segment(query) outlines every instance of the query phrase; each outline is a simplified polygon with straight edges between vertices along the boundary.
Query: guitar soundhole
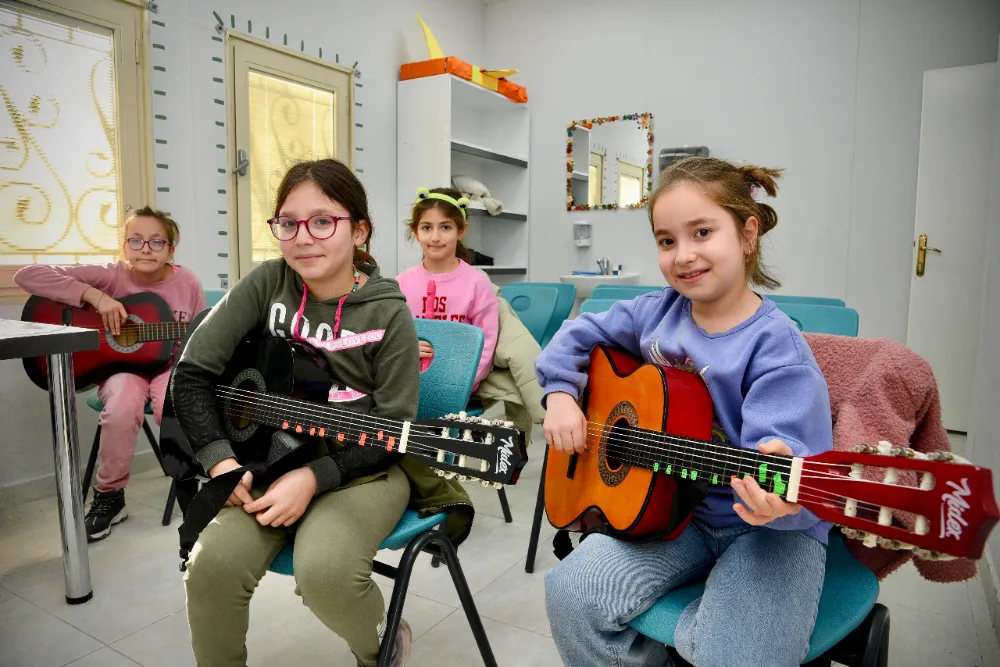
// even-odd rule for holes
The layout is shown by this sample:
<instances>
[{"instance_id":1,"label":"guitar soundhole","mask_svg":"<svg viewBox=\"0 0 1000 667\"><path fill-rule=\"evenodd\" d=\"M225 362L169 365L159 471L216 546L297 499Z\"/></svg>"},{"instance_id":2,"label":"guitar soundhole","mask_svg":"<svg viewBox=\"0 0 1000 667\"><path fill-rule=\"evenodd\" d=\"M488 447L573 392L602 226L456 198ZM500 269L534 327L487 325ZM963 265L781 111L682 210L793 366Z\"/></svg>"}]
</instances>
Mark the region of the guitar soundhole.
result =
<instances>
[{"instance_id":1,"label":"guitar soundhole","mask_svg":"<svg viewBox=\"0 0 1000 667\"><path fill-rule=\"evenodd\" d=\"M633 406L625 401L617 405L610 413L605 423L600 443L600 452L598 468L603 482L608 486L616 486L624 480L630 470L629 459L629 427L638 423L638 416Z\"/></svg>"},{"instance_id":2,"label":"guitar soundhole","mask_svg":"<svg viewBox=\"0 0 1000 667\"><path fill-rule=\"evenodd\" d=\"M266 416L267 406L262 402L260 392L266 392L266 381L257 369L251 368L242 370L231 382L223 395L223 404L222 408L225 418L224 422L225 429L233 442L247 442L256 432L258 427L257 423L253 418L256 409L258 421L261 416Z\"/></svg>"},{"instance_id":3,"label":"guitar soundhole","mask_svg":"<svg viewBox=\"0 0 1000 667\"><path fill-rule=\"evenodd\" d=\"M229 416L231 425L236 429L241 431L249 427L252 423L252 405L244 399L240 399L240 394L244 392L251 392L257 390L256 384L249 380L236 385L237 392L231 400L232 407Z\"/></svg>"}]
</instances>

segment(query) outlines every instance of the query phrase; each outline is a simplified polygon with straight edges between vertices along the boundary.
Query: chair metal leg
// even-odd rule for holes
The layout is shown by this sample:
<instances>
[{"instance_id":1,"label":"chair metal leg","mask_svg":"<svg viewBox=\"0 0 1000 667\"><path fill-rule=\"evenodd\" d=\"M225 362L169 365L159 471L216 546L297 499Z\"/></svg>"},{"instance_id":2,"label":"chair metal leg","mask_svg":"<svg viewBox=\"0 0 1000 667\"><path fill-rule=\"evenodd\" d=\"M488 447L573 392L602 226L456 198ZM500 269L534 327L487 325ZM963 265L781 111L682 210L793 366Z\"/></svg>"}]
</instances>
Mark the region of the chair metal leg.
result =
<instances>
[{"instance_id":1,"label":"chair metal leg","mask_svg":"<svg viewBox=\"0 0 1000 667\"><path fill-rule=\"evenodd\" d=\"M199 487L198 478L184 480L174 480L172 485L177 503L181 511L182 516L186 516L188 507L193 497L197 494Z\"/></svg>"},{"instance_id":2,"label":"chair metal leg","mask_svg":"<svg viewBox=\"0 0 1000 667\"><path fill-rule=\"evenodd\" d=\"M172 479L162 519L162 525L167 526L169 525L172 517L172 514L176 498L176 481Z\"/></svg>"},{"instance_id":3,"label":"chair metal leg","mask_svg":"<svg viewBox=\"0 0 1000 667\"><path fill-rule=\"evenodd\" d=\"M502 487L497 490L504 518L506 523L512 523L512 517L504 487Z\"/></svg>"},{"instance_id":4,"label":"chair metal leg","mask_svg":"<svg viewBox=\"0 0 1000 667\"><path fill-rule=\"evenodd\" d=\"M98 424L94 437L92 447L83 479L81 484L84 504L91 485L92 478L95 470L99 447L101 431L101 426Z\"/></svg>"},{"instance_id":5,"label":"chair metal leg","mask_svg":"<svg viewBox=\"0 0 1000 667\"><path fill-rule=\"evenodd\" d=\"M434 568L440 568L441 559L439 555L436 553L432 556L431 567ZM443 531L443 524L439 524L434 530Z\"/></svg>"},{"instance_id":6,"label":"chair metal leg","mask_svg":"<svg viewBox=\"0 0 1000 667\"><path fill-rule=\"evenodd\" d=\"M155 437L148 422L144 417L142 421L142 427L152 450L165 476L167 474L164 468L162 454Z\"/></svg>"},{"instance_id":7,"label":"chair metal leg","mask_svg":"<svg viewBox=\"0 0 1000 667\"><path fill-rule=\"evenodd\" d=\"M498 667L479 614L470 591L454 547L444 534L440 533L433 538L441 550L450 571L451 576L481 654L485 667Z\"/></svg>"},{"instance_id":8,"label":"chair metal leg","mask_svg":"<svg viewBox=\"0 0 1000 667\"><path fill-rule=\"evenodd\" d=\"M525 566L525 573L533 573L538 541L544 508L544 490L548 448L546 445L542 465L541 476L540 478L529 543Z\"/></svg>"}]
</instances>

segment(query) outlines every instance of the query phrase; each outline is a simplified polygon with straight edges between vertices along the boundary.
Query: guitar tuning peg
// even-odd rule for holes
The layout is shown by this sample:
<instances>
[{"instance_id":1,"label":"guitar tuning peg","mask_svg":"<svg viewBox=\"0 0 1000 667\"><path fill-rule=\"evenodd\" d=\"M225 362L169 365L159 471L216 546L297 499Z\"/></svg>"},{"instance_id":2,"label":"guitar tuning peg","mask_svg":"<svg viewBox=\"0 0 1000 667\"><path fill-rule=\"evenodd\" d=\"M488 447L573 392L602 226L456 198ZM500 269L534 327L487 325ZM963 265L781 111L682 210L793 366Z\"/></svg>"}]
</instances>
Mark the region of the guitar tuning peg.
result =
<instances>
[{"instance_id":1,"label":"guitar tuning peg","mask_svg":"<svg viewBox=\"0 0 1000 667\"><path fill-rule=\"evenodd\" d=\"M855 451L858 453L869 454L878 454L880 453L878 448L874 446L866 444L860 444L855 447Z\"/></svg>"},{"instance_id":2,"label":"guitar tuning peg","mask_svg":"<svg viewBox=\"0 0 1000 667\"><path fill-rule=\"evenodd\" d=\"M504 486L501 483L485 480L480 480L483 486L486 488L500 489Z\"/></svg>"},{"instance_id":3,"label":"guitar tuning peg","mask_svg":"<svg viewBox=\"0 0 1000 667\"><path fill-rule=\"evenodd\" d=\"M470 481L470 479L467 475L459 474L457 477L458 481L465 482Z\"/></svg>"},{"instance_id":4,"label":"guitar tuning peg","mask_svg":"<svg viewBox=\"0 0 1000 667\"><path fill-rule=\"evenodd\" d=\"M935 551L933 551L922 549L914 549L914 556L923 560L936 561L953 560L957 559L955 557Z\"/></svg>"},{"instance_id":5,"label":"guitar tuning peg","mask_svg":"<svg viewBox=\"0 0 1000 667\"><path fill-rule=\"evenodd\" d=\"M927 454L928 460L953 463L966 464L971 463L968 460L949 451L937 451Z\"/></svg>"},{"instance_id":6,"label":"guitar tuning peg","mask_svg":"<svg viewBox=\"0 0 1000 667\"><path fill-rule=\"evenodd\" d=\"M892 446L890 453L891 456L903 458L915 458L916 453L913 449L906 447Z\"/></svg>"}]
</instances>

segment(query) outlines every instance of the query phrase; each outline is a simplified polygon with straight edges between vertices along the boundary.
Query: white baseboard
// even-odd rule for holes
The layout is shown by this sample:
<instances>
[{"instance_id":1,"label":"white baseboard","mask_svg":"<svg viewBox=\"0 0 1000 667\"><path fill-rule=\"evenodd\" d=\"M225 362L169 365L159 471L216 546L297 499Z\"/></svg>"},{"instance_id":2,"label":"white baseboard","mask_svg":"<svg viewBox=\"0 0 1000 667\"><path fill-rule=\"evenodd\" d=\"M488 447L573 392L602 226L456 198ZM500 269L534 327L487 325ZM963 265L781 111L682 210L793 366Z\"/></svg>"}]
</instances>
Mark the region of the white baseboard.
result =
<instances>
[{"instance_id":1,"label":"white baseboard","mask_svg":"<svg viewBox=\"0 0 1000 667\"><path fill-rule=\"evenodd\" d=\"M54 473L50 473L40 476L0 486L0 510L2 510L43 498L55 496L56 492ZM133 457L130 471L134 474L160 467L151 449L135 453ZM83 473L81 469L81 479Z\"/></svg>"}]
</instances>

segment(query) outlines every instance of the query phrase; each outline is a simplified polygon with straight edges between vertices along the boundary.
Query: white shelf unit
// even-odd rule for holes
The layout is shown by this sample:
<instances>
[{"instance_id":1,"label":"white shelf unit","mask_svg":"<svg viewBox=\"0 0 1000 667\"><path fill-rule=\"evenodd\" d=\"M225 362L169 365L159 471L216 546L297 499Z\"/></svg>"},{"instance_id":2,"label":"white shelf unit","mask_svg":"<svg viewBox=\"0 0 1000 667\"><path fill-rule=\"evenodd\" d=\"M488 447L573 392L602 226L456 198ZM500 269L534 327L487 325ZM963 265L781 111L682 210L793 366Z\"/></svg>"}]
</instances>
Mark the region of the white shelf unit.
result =
<instances>
[{"instance_id":1,"label":"white shelf unit","mask_svg":"<svg viewBox=\"0 0 1000 667\"><path fill-rule=\"evenodd\" d=\"M494 266L481 266L497 284L526 279L529 254L529 105L515 103L494 92L451 75L440 75L397 82L397 197L400 226L397 259L400 272L421 262L421 250L416 242L407 240L407 226L418 188L452 187L452 175L465 175L482 182L494 198L503 203L503 210L498 216L490 216L482 205L474 203L469 211L469 226L464 240L468 247L493 258Z\"/></svg>"},{"instance_id":2,"label":"white shelf unit","mask_svg":"<svg viewBox=\"0 0 1000 667\"><path fill-rule=\"evenodd\" d=\"M573 128L573 157L574 161L570 191L573 196L573 205L584 205L589 202L590 130L578 125Z\"/></svg>"}]
</instances>

